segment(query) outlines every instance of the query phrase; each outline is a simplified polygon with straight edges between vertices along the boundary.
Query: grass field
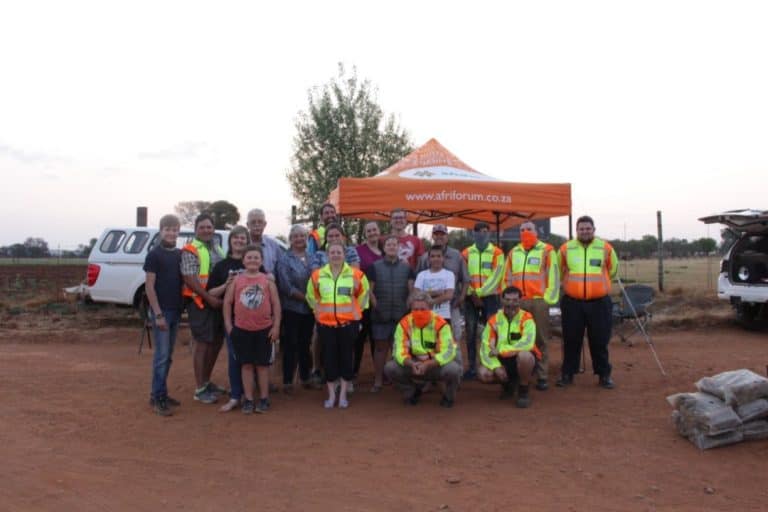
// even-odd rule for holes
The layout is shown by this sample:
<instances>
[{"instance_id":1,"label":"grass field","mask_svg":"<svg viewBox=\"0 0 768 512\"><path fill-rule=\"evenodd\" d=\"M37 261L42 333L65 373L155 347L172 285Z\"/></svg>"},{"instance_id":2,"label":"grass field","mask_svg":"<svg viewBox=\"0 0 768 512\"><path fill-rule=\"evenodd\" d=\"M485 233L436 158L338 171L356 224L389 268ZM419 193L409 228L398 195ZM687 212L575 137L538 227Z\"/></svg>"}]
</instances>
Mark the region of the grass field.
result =
<instances>
[{"instance_id":1,"label":"grass field","mask_svg":"<svg viewBox=\"0 0 768 512\"><path fill-rule=\"evenodd\" d=\"M707 291L716 292L718 273L719 275L720 258L716 256L681 259L665 259L663 281L665 292L679 289L685 291ZM637 259L629 261L621 261L619 275L624 283L636 283L649 284L658 290L658 259Z\"/></svg>"},{"instance_id":2,"label":"grass field","mask_svg":"<svg viewBox=\"0 0 768 512\"><path fill-rule=\"evenodd\" d=\"M87 265L87 258L59 258L55 257L43 258L18 258L0 257L0 266L31 265L83 265L83 266Z\"/></svg>"}]
</instances>

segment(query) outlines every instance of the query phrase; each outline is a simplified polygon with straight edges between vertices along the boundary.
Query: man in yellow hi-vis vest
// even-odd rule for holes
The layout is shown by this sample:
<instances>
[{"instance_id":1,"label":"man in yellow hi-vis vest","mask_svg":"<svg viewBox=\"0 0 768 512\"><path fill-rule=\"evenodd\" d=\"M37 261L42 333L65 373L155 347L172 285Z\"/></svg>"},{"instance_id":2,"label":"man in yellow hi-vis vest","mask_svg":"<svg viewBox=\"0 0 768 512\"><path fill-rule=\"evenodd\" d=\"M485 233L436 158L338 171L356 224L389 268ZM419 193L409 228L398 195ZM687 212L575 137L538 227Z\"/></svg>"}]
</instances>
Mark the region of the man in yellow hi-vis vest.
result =
<instances>
[{"instance_id":1,"label":"man in yellow hi-vis vest","mask_svg":"<svg viewBox=\"0 0 768 512\"><path fill-rule=\"evenodd\" d=\"M453 406L461 372L461 368L455 360L458 348L454 340L449 322L444 319L432 310L429 295L422 291L414 291L410 298L411 312L401 319L394 332L393 359L385 365L385 374L398 385L403 393L406 404L414 405L418 403L423 387L428 382L444 382L445 392L439 405L448 408Z\"/></svg>"},{"instance_id":2,"label":"man in yellow hi-vis vest","mask_svg":"<svg viewBox=\"0 0 768 512\"><path fill-rule=\"evenodd\" d=\"M505 263L504 282L505 286L513 286L521 290L522 295L521 308L531 313L536 325L536 345L542 355L537 364L537 377L536 388L541 391L548 389L548 356L547 343L550 336L549 307L559 302L560 280L558 264L558 254L551 245L539 240L535 224L529 220L520 225L521 242L511 249L507 256Z\"/></svg>"},{"instance_id":3,"label":"man in yellow hi-vis vest","mask_svg":"<svg viewBox=\"0 0 768 512\"><path fill-rule=\"evenodd\" d=\"M464 375L464 379L471 380L477 378L476 365L476 359L478 324L486 322L499 308L499 301L498 294L501 288L504 266L504 258L503 251L490 242L489 224L482 222L477 222L474 228L473 235L475 243L462 251L462 256L466 262L470 277L470 286L467 292L468 299L465 303L466 338L469 367Z\"/></svg>"},{"instance_id":4,"label":"man in yellow hi-vis vest","mask_svg":"<svg viewBox=\"0 0 768 512\"><path fill-rule=\"evenodd\" d=\"M193 366L196 383L194 399L203 403L215 403L219 395L227 391L209 381L223 341L223 328L220 311L222 301L208 292L207 287L208 277L213 266L225 257L223 250L214 240L215 232L213 218L204 212L195 219L195 239L182 248L181 261L181 273L184 283L183 294L187 302L187 310L191 333L196 343L193 359Z\"/></svg>"}]
</instances>

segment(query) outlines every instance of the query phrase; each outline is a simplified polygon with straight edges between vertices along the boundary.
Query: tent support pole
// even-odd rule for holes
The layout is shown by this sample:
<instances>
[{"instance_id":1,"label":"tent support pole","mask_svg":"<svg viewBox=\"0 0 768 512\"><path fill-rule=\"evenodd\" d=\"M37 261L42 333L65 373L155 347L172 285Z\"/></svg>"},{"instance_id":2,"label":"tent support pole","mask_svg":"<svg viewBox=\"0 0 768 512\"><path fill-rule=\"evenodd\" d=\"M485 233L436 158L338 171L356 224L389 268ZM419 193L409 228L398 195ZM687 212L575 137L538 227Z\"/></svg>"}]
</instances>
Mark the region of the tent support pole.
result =
<instances>
[{"instance_id":1,"label":"tent support pole","mask_svg":"<svg viewBox=\"0 0 768 512\"><path fill-rule=\"evenodd\" d=\"M570 214L568 215L569 227L569 239L573 239L572 228L572 214Z\"/></svg>"},{"instance_id":2,"label":"tent support pole","mask_svg":"<svg viewBox=\"0 0 768 512\"><path fill-rule=\"evenodd\" d=\"M418 222L414 222L412 226L412 233L413 235L418 237Z\"/></svg>"},{"instance_id":3,"label":"tent support pole","mask_svg":"<svg viewBox=\"0 0 768 512\"><path fill-rule=\"evenodd\" d=\"M494 212L495 217L496 221L495 223L496 225L496 245L500 247L500 213L498 212Z\"/></svg>"}]
</instances>

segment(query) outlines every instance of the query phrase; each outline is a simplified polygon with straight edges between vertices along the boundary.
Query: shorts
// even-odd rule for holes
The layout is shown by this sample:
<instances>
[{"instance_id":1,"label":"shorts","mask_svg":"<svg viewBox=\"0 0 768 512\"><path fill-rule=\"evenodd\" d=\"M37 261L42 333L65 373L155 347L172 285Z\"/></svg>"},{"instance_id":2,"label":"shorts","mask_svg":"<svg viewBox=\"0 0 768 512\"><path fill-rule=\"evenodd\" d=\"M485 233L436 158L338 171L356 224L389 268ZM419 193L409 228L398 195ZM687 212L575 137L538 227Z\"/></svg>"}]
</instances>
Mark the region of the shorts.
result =
<instances>
[{"instance_id":1,"label":"shorts","mask_svg":"<svg viewBox=\"0 0 768 512\"><path fill-rule=\"evenodd\" d=\"M371 325L371 338L375 341L392 341L394 333L398 322L389 322L379 323L373 322Z\"/></svg>"},{"instance_id":2,"label":"shorts","mask_svg":"<svg viewBox=\"0 0 768 512\"><path fill-rule=\"evenodd\" d=\"M187 306L187 311L190 328L193 339L197 342L204 343L212 343L223 340L223 332L221 328L221 324L216 317L221 317L221 313L206 306L202 309L198 308L195 303L190 301Z\"/></svg>"},{"instance_id":3,"label":"shorts","mask_svg":"<svg viewBox=\"0 0 768 512\"><path fill-rule=\"evenodd\" d=\"M270 366L273 352L273 343L270 342L268 336L271 327L256 331L252 331L241 329L233 325L231 336L235 358L240 364L254 364L258 366Z\"/></svg>"}]
</instances>

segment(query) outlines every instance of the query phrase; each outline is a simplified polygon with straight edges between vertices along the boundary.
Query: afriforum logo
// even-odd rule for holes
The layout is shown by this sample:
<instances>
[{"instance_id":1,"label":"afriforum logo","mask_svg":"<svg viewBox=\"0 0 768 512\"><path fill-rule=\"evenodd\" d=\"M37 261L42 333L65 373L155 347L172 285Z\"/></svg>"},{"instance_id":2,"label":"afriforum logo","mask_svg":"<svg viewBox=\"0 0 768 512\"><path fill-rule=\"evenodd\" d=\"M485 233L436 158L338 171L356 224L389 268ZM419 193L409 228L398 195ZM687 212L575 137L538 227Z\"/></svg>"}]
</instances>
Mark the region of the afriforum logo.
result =
<instances>
[{"instance_id":1,"label":"afriforum logo","mask_svg":"<svg viewBox=\"0 0 768 512\"><path fill-rule=\"evenodd\" d=\"M435 167L425 167L412 169L402 172L399 176L403 178L430 180L456 180L479 181L497 181L496 179L477 173L446 166L437 166Z\"/></svg>"}]
</instances>

